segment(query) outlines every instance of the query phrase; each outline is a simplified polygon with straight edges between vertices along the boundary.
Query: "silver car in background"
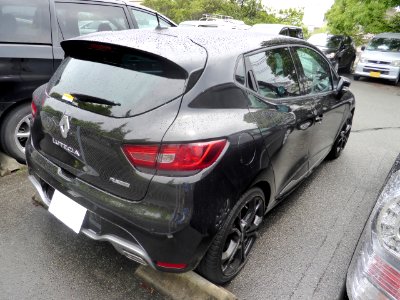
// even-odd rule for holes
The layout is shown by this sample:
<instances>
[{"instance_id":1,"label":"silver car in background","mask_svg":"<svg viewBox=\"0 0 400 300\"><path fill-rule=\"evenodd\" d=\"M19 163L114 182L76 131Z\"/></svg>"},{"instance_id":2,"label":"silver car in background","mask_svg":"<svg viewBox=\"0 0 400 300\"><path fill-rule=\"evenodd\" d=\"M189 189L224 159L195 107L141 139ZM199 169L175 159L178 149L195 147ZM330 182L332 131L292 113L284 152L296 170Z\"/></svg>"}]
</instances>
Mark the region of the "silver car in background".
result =
<instances>
[{"instance_id":1,"label":"silver car in background","mask_svg":"<svg viewBox=\"0 0 400 300\"><path fill-rule=\"evenodd\" d=\"M370 77L386 79L391 81L396 85L398 84L400 77L400 33L382 33L374 37L367 46L362 47L363 52L354 72L354 80L358 80L361 77Z\"/></svg>"}]
</instances>

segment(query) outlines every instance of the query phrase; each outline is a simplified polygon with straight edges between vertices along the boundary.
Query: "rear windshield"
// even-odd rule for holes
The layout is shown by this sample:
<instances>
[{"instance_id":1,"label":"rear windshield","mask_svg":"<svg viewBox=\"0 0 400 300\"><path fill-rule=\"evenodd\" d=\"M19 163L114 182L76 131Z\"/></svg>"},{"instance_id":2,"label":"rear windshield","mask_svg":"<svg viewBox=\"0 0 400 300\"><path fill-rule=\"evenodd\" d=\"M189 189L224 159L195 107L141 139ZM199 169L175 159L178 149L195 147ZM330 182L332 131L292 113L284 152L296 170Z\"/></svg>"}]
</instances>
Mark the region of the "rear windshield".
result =
<instances>
[{"instance_id":1,"label":"rear windshield","mask_svg":"<svg viewBox=\"0 0 400 300\"><path fill-rule=\"evenodd\" d=\"M184 91L187 72L171 62L137 53L125 53L117 57L103 62L69 57L64 60L50 82L49 96L98 114L119 118L130 117L148 111L180 97ZM89 53L93 57L97 57L93 53Z\"/></svg>"},{"instance_id":2,"label":"rear windshield","mask_svg":"<svg viewBox=\"0 0 400 300\"><path fill-rule=\"evenodd\" d=\"M367 50L377 51L392 52L400 52L400 39L390 38L374 38L370 43L367 48Z\"/></svg>"},{"instance_id":3,"label":"rear windshield","mask_svg":"<svg viewBox=\"0 0 400 300\"><path fill-rule=\"evenodd\" d=\"M311 44L318 46L323 47L334 49L338 49L343 39L341 36L333 36L322 34L318 34L310 37L308 40Z\"/></svg>"}]
</instances>

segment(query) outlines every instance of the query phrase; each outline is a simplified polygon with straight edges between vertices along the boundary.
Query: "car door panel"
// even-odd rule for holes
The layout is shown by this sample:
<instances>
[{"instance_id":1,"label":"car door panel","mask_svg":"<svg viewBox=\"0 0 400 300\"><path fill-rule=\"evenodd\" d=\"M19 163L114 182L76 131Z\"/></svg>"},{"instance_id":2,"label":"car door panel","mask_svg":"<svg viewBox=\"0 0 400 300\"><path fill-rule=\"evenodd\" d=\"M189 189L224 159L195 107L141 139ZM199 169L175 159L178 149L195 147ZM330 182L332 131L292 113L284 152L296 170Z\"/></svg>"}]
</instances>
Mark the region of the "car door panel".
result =
<instances>
[{"instance_id":1,"label":"car door panel","mask_svg":"<svg viewBox=\"0 0 400 300\"><path fill-rule=\"evenodd\" d=\"M293 47L293 53L294 57L300 71L300 81L304 88L304 94L310 98L313 102L314 118L315 126L309 149L310 165L310 169L316 167L326 156L329 152L335 140L337 134L343 121L343 117L346 107L341 99L338 98L334 89L332 71L325 57L321 55L311 48L305 47Z\"/></svg>"},{"instance_id":2,"label":"car door panel","mask_svg":"<svg viewBox=\"0 0 400 300\"><path fill-rule=\"evenodd\" d=\"M44 0L33 2L26 0L13 3L8 3L0 4L0 13L1 17L0 22L0 87L1 92L0 99L1 102L13 102L30 99L34 89L46 82L50 77L53 71L53 56L51 42L51 37L49 9L49 0Z\"/></svg>"},{"instance_id":3,"label":"car door panel","mask_svg":"<svg viewBox=\"0 0 400 300\"><path fill-rule=\"evenodd\" d=\"M248 70L252 71L256 79L256 89L255 93L248 92L252 103L250 110L262 134L275 174L275 184L278 198L284 195L302 179L308 173L309 147L313 133L314 102L300 95L300 86L297 78L297 74L288 47L283 47L260 52L248 56L247 61Z\"/></svg>"}]
</instances>

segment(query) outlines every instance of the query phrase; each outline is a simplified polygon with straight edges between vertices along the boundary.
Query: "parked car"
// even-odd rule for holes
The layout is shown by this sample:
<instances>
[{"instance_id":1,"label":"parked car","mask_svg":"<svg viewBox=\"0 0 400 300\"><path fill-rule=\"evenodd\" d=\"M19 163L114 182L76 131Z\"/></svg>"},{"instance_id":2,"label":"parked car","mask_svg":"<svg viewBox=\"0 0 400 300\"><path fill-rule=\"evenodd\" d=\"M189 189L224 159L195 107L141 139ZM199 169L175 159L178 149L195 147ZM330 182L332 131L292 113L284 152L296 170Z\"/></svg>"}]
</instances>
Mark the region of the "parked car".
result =
<instances>
[{"instance_id":1,"label":"parked car","mask_svg":"<svg viewBox=\"0 0 400 300\"><path fill-rule=\"evenodd\" d=\"M33 91L39 86L47 82L64 57L64 53L59 45L62 40L89 33L108 30L113 31L134 28L153 28L158 25L156 13L149 9L121 1L105 0L91 1L75 0L71 1L59 0L0 0L0 91L0 143L3 150L21 162L25 162L25 145L29 135L30 104ZM176 26L173 22L159 14L160 26Z\"/></svg>"},{"instance_id":2,"label":"parked car","mask_svg":"<svg viewBox=\"0 0 400 300\"><path fill-rule=\"evenodd\" d=\"M355 45L351 37L343 35L338 35L326 34L322 33L320 34L316 34L311 36L307 41L318 47L328 58L335 67L337 71L341 69L350 74L356 57L356 50Z\"/></svg>"},{"instance_id":3,"label":"parked car","mask_svg":"<svg viewBox=\"0 0 400 300\"><path fill-rule=\"evenodd\" d=\"M363 52L354 72L354 80L358 80L362 77L369 77L386 79L391 81L395 85L399 84L400 76L400 33L384 33L375 36L366 47L364 46L361 48Z\"/></svg>"},{"instance_id":4,"label":"parked car","mask_svg":"<svg viewBox=\"0 0 400 300\"><path fill-rule=\"evenodd\" d=\"M261 24L256 24L252 26L249 30L269 34L278 34L297 38L304 39L303 31L301 27L289 25L279 24L263 24L259 23Z\"/></svg>"},{"instance_id":5,"label":"parked car","mask_svg":"<svg viewBox=\"0 0 400 300\"><path fill-rule=\"evenodd\" d=\"M350 300L367 299L399 299L400 293L400 238L399 234L400 226L400 155L396 161L392 168L384 185L369 219L365 226L364 231L352 259L347 276L347 292Z\"/></svg>"},{"instance_id":6,"label":"parked car","mask_svg":"<svg viewBox=\"0 0 400 300\"><path fill-rule=\"evenodd\" d=\"M215 283L226 283L238 273L247 260L265 214L287 195L325 159L339 157L349 137L355 106L354 96L348 88L350 81L337 75L324 55L316 48L302 40L240 31L214 29L213 39L209 39L209 29L180 27L154 31L140 30L90 35L61 42L67 56L50 81L35 91L32 104L33 125L31 137L26 147L29 177L51 212L76 231L93 239L111 242L119 252L136 261L162 271L183 272L195 269Z\"/></svg>"},{"instance_id":7,"label":"parked car","mask_svg":"<svg viewBox=\"0 0 400 300\"><path fill-rule=\"evenodd\" d=\"M234 19L230 16L221 15L215 14L204 14L200 20L188 21L184 21L178 24L181 27L196 27L213 28L236 29L247 29L251 27L251 26L245 24L243 21Z\"/></svg>"}]
</instances>

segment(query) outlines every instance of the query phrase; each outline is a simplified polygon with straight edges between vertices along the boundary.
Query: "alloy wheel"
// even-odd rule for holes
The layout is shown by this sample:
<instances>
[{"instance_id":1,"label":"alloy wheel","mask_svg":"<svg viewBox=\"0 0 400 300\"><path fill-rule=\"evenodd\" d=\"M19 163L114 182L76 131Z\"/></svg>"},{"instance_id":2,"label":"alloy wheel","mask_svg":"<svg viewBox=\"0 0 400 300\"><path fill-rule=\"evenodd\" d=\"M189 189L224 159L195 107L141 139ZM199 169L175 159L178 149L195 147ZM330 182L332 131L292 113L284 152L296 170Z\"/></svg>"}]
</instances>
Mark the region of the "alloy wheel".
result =
<instances>
[{"instance_id":1,"label":"alloy wheel","mask_svg":"<svg viewBox=\"0 0 400 300\"><path fill-rule=\"evenodd\" d=\"M15 143L20 151L25 152L25 146L28 139L30 135L30 124L32 116L29 114L20 120L17 125L15 129L14 135Z\"/></svg>"},{"instance_id":2,"label":"alloy wheel","mask_svg":"<svg viewBox=\"0 0 400 300\"><path fill-rule=\"evenodd\" d=\"M251 199L243 206L232 225L232 227L226 239L221 258L221 265L222 273L226 276L231 276L239 271L245 263L252 247L257 236L257 231L263 219L263 199L259 197L255 197Z\"/></svg>"},{"instance_id":3,"label":"alloy wheel","mask_svg":"<svg viewBox=\"0 0 400 300\"><path fill-rule=\"evenodd\" d=\"M338 153L340 153L345 147L349 138L352 126L352 120L350 119L348 119L346 123L342 129L339 135L339 137L336 144L337 152Z\"/></svg>"}]
</instances>

